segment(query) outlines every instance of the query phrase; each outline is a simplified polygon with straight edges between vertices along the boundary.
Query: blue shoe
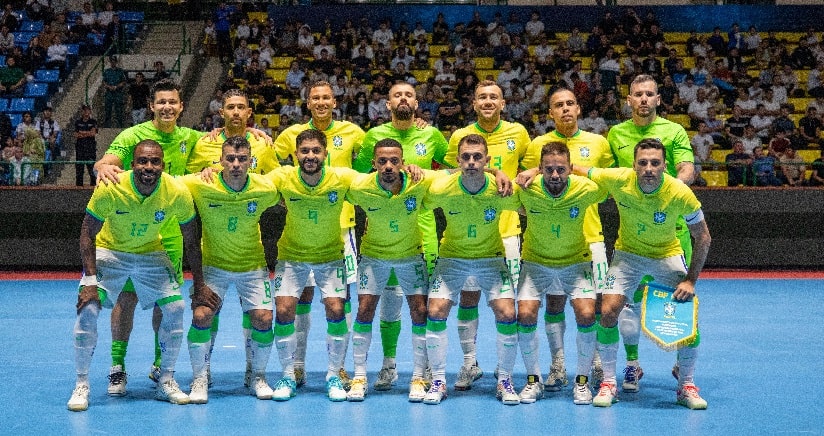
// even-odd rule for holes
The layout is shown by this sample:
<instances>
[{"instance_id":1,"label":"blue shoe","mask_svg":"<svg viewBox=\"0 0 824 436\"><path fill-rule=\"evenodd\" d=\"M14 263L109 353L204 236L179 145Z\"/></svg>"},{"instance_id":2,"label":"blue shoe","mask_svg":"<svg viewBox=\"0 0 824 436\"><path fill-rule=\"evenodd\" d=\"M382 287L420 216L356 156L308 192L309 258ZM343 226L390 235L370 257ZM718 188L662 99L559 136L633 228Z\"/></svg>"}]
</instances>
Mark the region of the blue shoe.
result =
<instances>
[{"instance_id":1,"label":"blue shoe","mask_svg":"<svg viewBox=\"0 0 824 436\"><path fill-rule=\"evenodd\" d=\"M347 401L347 393L344 388L341 379L337 376L332 376L326 383L327 395L330 400L336 402L343 401Z\"/></svg>"},{"instance_id":2,"label":"blue shoe","mask_svg":"<svg viewBox=\"0 0 824 436\"><path fill-rule=\"evenodd\" d=\"M274 390L272 395L272 399L276 401L287 401L296 395L296 381L286 377L279 379L275 385Z\"/></svg>"}]
</instances>

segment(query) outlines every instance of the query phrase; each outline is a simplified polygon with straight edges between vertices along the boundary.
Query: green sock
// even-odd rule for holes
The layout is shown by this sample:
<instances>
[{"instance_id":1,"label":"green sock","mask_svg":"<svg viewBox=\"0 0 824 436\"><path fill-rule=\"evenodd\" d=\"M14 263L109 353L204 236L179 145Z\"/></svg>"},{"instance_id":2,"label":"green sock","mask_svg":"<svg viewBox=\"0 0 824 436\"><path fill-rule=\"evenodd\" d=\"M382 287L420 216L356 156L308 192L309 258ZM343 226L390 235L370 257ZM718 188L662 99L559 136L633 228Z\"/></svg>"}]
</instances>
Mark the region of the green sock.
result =
<instances>
[{"instance_id":1,"label":"green sock","mask_svg":"<svg viewBox=\"0 0 824 436\"><path fill-rule=\"evenodd\" d=\"M401 321L380 321L380 333L383 351L383 356L392 358L396 357L397 351L397 345L401 328Z\"/></svg>"},{"instance_id":2,"label":"green sock","mask_svg":"<svg viewBox=\"0 0 824 436\"><path fill-rule=\"evenodd\" d=\"M633 361L638 360L638 345L631 345L625 344L626 358L629 361Z\"/></svg>"},{"instance_id":3,"label":"green sock","mask_svg":"<svg viewBox=\"0 0 824 436\"><path fill-rule=\"evenodd\" d=\"M161 349L159 345L159 342L157 333L156 332L154 336L155 342L154 340L155 348L155 356L153 364L155 366L160 367L161 363Z\"/></svg>"},{"instance_id":4,"label":"green sock","mask_svg":"<svg viewBox=\"0 0 824 436\"><path fill-rule=\"evenodd\" d=\"M111 348L112 366L121 365L125 372L125 357L127 350L128 345L128 341L112 341Z\"/></svg>"}]
</instances>

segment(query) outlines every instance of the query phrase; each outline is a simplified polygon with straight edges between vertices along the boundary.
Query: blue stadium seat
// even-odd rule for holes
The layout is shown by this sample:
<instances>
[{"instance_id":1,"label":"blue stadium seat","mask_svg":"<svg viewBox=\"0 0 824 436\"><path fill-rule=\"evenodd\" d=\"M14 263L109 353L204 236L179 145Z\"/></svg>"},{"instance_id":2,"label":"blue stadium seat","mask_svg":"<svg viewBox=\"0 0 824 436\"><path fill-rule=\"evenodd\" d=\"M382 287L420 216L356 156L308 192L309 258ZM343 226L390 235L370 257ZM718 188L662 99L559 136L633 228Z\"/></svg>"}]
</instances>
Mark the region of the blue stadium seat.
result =
<instances>
[{"instance_id":1,"label":"blue stadium seat","mask_svg":"<svg viewBox=\"0 0 824 436\"><path fill-rule=\"evenodd\" d=\"M8 99L0 99L0 112L6 112L8 109L9 102Z\"/></svg>"},{"instance_id":2,"label":"blue stadium seat","mask_svg":"<svg viewBox=\"0 0 824 436\"><path fill-rule=\"evenodd\" d=\"M42 69L35 72L35 80L38 82L55 83L59 82L59 70L54 70Z\"/></svg>"},{"instance_id":3,"label":"blue stadium seat","mask_svg":"<svg viewBox=\"0 0 824 436\"><path fill-rule=\"evenodd\" d=\"M49 88L48 83L34 82L28 82L25 89L24 93L24 97L30 97L35 98L42 97L46 97L48 93Z\"/></svg>"},{"instance_id":4,"label":"blue stadium seat","mask_svg":"<svg viewBox=\"0 0 824 436\"><path fill-rule=\"evenodd\" d=\"M144 21L144 12L123 11L119 11L118 13L121 22L126 23L139 23Z\"/></svg>"},{"instance_id":5,"label":"blue stadium seat","mask_svg":"<svg viewBox=\"0 0 824 436\"><path fill-rule=\"evenodd\" d=\"M4 55L0 55L0 67L4 66L6 65L5 60L6 62L6 56Z\"/></svg>"},{"instance_id":6,"label":"blue stadium seat","mask_svg":"<svg viewBox=\"0 0 824 436\"><path fill-rule=\"evenodd\" d=\"M14 39L15 45L23 46L27 46L31 39L39 33L37 32L19 31L14 33Z\"/></svg>"},{"instance_id":7,"label":"blue stadium seat","mask_svg":"<svg viewBox=\"0 0 824 436\"><path fill-rule=\"evenodd\" d=\"M8 113L8 115L11 121L12 129L13 134L18 124L22 123L22 114L18 113Z\"/></svg>"},{"instance_id":8,"label":"blue stadium seat","mask_svg":"<svg viewBox=\"0 0 824 436\"><path fill-rule=\"evenodd\" d=\"M67 55L72 56L78 56L79 54L79 44L66 44L67 48Z\"/></svg>"},{"instance_id":9,"label":"blue stadium seat","mask_svg":"<svg viewBox=\"0 0 824 436\"><path fill-rule=\"evenodd\" d=\"M25 98L12 98L10 101L9 112L16 113L20 113L28 111L34 112L35 108L35 98Z\"/></svg>"},{"instance_id":10,"label":"blue stadium seat","mask_svg":"<svg viewBox=\"0 0 824 436\"><path fill-rule=\"evenodd\" d=\"M18 31L25 32L34 32L38 33L43 31L44 25L43 21L24 21L19 25Z\"/></svg>"}]
</instances>

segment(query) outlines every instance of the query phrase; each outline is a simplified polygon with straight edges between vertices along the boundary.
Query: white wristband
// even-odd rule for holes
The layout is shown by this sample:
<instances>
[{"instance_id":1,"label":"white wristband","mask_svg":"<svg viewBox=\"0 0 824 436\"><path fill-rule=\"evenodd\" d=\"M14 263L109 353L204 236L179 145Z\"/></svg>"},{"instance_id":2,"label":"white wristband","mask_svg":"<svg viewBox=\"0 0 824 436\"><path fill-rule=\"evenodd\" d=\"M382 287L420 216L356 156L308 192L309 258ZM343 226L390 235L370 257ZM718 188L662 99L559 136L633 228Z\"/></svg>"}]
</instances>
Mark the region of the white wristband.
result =
<instances>
[{"instance_id":1,"label":"white wristband","mask_svg":"<svg viewBox=\"0 0 824 436\"><path fill-rule=\"evenodd\" d=\"M80 282L80 286L98 286L98 281L95 275L90 276L86 275L85 275L81 278Z\"/></svg>"}]
</instances>

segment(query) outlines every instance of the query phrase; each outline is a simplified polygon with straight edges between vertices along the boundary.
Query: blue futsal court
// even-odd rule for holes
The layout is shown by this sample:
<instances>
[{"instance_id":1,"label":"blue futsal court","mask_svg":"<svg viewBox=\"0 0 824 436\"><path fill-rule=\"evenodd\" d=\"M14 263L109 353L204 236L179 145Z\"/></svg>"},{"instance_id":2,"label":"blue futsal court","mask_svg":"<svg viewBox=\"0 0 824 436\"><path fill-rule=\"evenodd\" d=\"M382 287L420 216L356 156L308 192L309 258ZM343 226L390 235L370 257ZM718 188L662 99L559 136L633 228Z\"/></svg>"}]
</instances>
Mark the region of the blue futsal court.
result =
<instances>
[{"instance_id":1,"label":"blue futsal court","mask_svg":"<svg viewBox=\"0 0 824 436\"><path fill-rule=\"evenodd\" d=\"M117 399L106 396L110 344L109 311L103 310L99 324L99 341L90 372L91 388L89 411L76 413L65 409L74 384L73 329L77 280L0 280L0 375L3 387L0 415L3 435L165 434L328 434L332 435L391 434L568 434L573 435L656 434L730 435L747 434L823 434L818 384L824 343L819 325L824 314L821 302L822 279L708 279L699 280L701 343L696 382L709 405L707 411L691 411L675 404L675 381L669 373L676 354L663 352L643 337L640 345L640 360L645 373L639 394L619 394L619 402L607 409L573 405L571 386L531 405L504 406L494 399L495 333L491 310L481 307L477 358L486 375L468 392L457 392L452 389L461 360L454 308L447 326L450 334L448 375L449 397L439 406L409 403L406 398L412 360L407 313L398 349L399 382L391 392L370 391L364 403L333 403L325 398L325 322L319 301L314 304L307 365L307 383L290 402L258 401L243 387L244 355L239 304L231 291L221 317L221 328L212 362L213 385L208 404L180 406L154 401L154 385L146 376L152 360L153 346L149 311L138 311L126 362L129 375L128 395ZM576 364L574 316L568 308L566 340L567 369L571 384ZM382 354L376 320L369 364L370 387L380 368ZM192 374L185 342L177 363L177 380L187 393ZM280 376L280 364L273 349L267 376L272 385ZM516 364L514 381L519 391L526 379L520 354ZM549 368L549 350L541 332L543 371ZM624 367L623 346L618 357L618 372ZM351 346L345 367L352 372ZM188 311L185 325L192 319Z\"/></svg>"}]
</instances>

